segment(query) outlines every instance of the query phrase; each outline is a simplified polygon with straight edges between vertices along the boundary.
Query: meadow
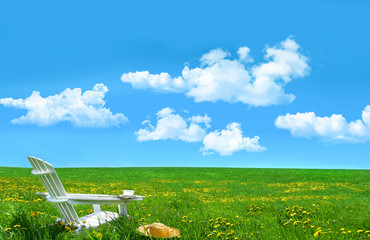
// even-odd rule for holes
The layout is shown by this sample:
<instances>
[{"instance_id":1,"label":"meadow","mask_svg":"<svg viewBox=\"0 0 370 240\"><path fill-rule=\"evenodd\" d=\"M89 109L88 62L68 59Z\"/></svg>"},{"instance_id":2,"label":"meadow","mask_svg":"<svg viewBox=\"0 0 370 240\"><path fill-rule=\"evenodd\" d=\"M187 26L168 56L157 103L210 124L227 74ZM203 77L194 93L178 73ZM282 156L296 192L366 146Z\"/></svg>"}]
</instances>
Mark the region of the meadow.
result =
<instances>
[{"instance_id":1,"label":"meadow","mask_svg":"<svg viewBox=\"0 0 370 240\"><path fill-rule=\"evenodd\" d=\"M62 223L52 224L60 215L55 206L34 193L46 191L38 178L31 175L31 169L0 167L0 239L151 239L135 232L140 225L160 222L180 230L179 239L350 239L370 239L370 170L256 169L220 168L62 168L56 169L67 192L76 193L122 194L123 189L135 189L135 194L147 196L144 201L129 203L128 208L129 219L121 217L107 225L103 225L98 228L86 230L83 234L76 235L71 226ZM80 217L92 212L92 206L76 205L76 210ZM117 211L117 207L112 205L103 206L102 210Z\"/></svg>"}]
</instances>

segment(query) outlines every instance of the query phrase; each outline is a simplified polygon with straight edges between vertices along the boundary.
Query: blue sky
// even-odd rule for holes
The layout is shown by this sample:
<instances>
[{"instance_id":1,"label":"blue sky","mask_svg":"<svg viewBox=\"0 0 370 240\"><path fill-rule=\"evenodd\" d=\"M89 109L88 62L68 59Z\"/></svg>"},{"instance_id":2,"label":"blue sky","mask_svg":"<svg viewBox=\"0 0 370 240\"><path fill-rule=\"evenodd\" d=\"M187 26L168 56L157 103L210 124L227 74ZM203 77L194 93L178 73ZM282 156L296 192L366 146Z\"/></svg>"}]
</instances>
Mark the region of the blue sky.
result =
<instances>
[{"instance_id":1,"label":"blue sky","mask_svg":"<svg viewBox=\"0 0 370 240\"><path fill-rule=\"evenodd\" d=\"M0 2L0 165L29 167L26 157L30 155L42 158L58 167L89 167L174 166L304 168L341 168L370 169L370 78L368 57L370 53L370 33L367 26L370 21L368 1L294 1L233 1L229 2L199 1L177 2L173 1L124 3L119 1L27 2Z\"/></svg>"}]
</instances>

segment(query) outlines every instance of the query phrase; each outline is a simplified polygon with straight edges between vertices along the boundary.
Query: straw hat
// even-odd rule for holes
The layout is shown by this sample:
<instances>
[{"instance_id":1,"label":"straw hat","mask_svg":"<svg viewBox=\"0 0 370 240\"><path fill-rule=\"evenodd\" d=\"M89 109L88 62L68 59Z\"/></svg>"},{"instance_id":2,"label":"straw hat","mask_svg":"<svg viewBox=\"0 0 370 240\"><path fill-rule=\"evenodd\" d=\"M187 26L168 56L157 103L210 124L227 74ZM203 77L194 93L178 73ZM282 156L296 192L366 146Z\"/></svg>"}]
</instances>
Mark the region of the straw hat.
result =
<instances>
[{"instance_id":1,"label":"straw hat","mask_svg":"<svg viewBox=\"0 0 370 240\"><path fill-rule=\"evenodd\" d=\"M159 238L168 238L177 237L179 234L180 233L178 229L169 227L161 223L153 223L149 225L144 225L137 228L137 231L142 234L146 236L154 237Z\"/></svg>"}]
</instances>

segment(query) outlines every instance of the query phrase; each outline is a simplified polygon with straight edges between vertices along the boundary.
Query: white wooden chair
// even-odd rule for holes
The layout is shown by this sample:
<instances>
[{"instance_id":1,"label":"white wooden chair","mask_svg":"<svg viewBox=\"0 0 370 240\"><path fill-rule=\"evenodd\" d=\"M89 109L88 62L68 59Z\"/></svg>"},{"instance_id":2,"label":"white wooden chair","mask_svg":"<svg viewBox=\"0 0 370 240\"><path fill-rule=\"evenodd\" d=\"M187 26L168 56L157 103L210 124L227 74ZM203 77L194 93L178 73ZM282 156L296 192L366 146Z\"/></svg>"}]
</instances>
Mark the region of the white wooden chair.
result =
<instances>
[{"instance_id":1,"label":"white wooden chair","mask_svg":"<svg viewBox=\"0 0 370 240\"><path fill-rule=\"evenodd\" d=\"M66 193L66 192L55 170L51 164L35 157L27 157L34 170L30 173L37 175L47 190L47 193L36 193L41 195L50 202L55 204L60 213L64 219L57 219L66 223L74 223L77 228L78 226L77 233L83 228L95 227L108 222L122 215L128 218L127 211L127 205L132 201L138 201L143 200L144 196L133 195L135 191L129 190L124 190L124 195L111 195L89 194L82 194ZM93 205L94 213L79 218L73 206L75 204L89 204ZM119 214L113 212L101 211L100 204L118 204Z\"/></svg>"}]
</instances>

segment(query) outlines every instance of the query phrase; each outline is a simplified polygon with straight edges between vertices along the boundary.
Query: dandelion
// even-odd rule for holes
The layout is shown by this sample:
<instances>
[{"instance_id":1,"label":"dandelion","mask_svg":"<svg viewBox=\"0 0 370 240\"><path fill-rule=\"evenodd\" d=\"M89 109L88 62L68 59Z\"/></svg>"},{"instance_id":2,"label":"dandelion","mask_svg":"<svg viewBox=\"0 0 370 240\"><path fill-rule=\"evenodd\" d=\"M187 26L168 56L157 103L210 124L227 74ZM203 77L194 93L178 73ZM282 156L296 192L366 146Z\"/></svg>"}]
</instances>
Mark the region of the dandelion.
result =
<instances>
[{"instance_id":1,"label":"dandelion","mask_svg":"<svg viewBox=\"0 0 370 240\"><path fill-rule=\"evenodd\" d=\"M361 233L365 231L363 230L357 230L357 233Z\"/></svg>"},{"instance_id":2,"label":"dandelion","mask_svg":"<svg viewBox=\"0 0 370 240\"><path fill-rule=\"evenodd\" d=\"M99 233L95 235L99 238L102 238L102 234L100 233Z\"/></svg>"},{"instance_id":3,"label":"dandelion","mask_svg":"<svg viewBox=\"0 0 370 240\"><path fill-rule=\"evenodd\" d=\"M16 228L20 227L20 225L15 225L12 227Z\"/></svg>"},{"instance_id":4,"label":"dandelion","mask_svg":"<svg viewBox=\"0 0 370 240\"><path fill-rule=\"evenodd\" d=\"M6 232L12 229L10 228L6 228L5 231Z\"/></svg>"}]
</instances>

